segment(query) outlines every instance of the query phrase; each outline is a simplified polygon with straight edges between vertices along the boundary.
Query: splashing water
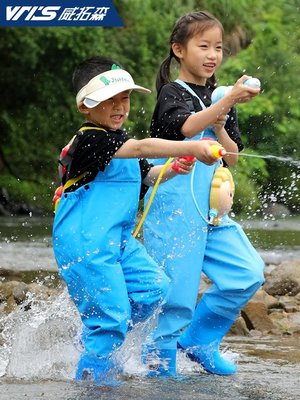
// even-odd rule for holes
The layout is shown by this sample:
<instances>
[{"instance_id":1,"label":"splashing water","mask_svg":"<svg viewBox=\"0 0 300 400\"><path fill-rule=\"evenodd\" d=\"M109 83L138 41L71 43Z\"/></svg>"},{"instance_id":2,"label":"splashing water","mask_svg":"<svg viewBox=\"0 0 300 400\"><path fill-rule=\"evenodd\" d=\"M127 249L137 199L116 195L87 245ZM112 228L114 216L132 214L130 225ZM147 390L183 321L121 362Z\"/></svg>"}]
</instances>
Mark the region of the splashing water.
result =
<instances>
[{"instance_id":1,"label":"splashing water","mask_svg":"<svg viewBox=\"0 0 300 400\"><path fill-rule=\"evenodd\" d=\"M252 345L247 338L232 338L236 351L241 350L242 356L227 350L222 352L223 356L230 359L239 359L239 373L235 376L226 378L205 374L199 365L187 359L183 352L178 352L178 379L145 379L148 369L141 361L141 350L144 343L151 343L150 333L156 325L158 312L146 322L138 325L128 333L125 343L116 353L117 361L124 365L124 378L121 385L102 393L96 385L80 384L72 382L78 359L82 350L79 346L79 335L81 331L81 322L77 311L65 290L61 295L50 300L29 299L27 306L19 307L8 315L0 315L0 374L4 379L0 379L1 391L0 397L4 400L29 398L34 399L46 398L52 400L76 399L81 400L104 399L108 400L117 399L124 400L131 398L143 400L159 398L163 400L176 399L195 399L204 400L221 398L225 400L257 399L268 400L295 400L299 398L297 388L298 365L293 362L284 361L278 352L280 348L286 355L286 349L276 343L273 347L275 358L271 362L251 355L258 346L257 340ZM265 346L269 353L272 348L272 340L265 338ZM283 379L278 380L278 370Z\"/></svg>"},{"instance_id":2,"label":"splashing water","mask_svg":"<svg viewBox=\"0 0 300 400\"><path fill-rule=\"evenodd\" d=\"M242 153L230 152L227 151L226 154L232 155L236 155L241 156L258 158L265 159L273 159L278 161L287 163L292 164L298 167L300 167L300 161L298 160L294 160L293 158L289 157L283 157L272 155L262 155L246 153L240 152Z\"/></svg>"},{"instance_id":3,"label":"splashing water","mask_svg":"<svg viewBox=\"0 0 300 400\"><path fill-rule=\"evenodd\" d=\"M75 374L76 367L82 350L80 339L82 328L80 317L66 290L64 290L59 296L51 301L41 300L30 297L23 305L7 315L2 315L0 319L0 377L30 381L52 380L57 381L72 381ZM159 309L146 322L137 324L128 334L124 343L115 353L114 357L118 365L122 366L124 376L131 377L146 377L149 366L143 362L142 358L143 345L152 345L151 333L157 324L158 315L160 311ZM201 366L190 361L183 352L178 354L178 372L190 375L203 372ZM236 358L229 352L225 352L226 356L230 358ZM30 309L26 309L30 304Z\"/></svg>"},{"instance_id":4,"label":"splashing water","mask_svg":"<svg viewBox=\"0 0 300 400\"><path fill-rule=\"evenodd\" d=\"M148 366L142 362L142 353L144 345L151 345L152 340L151 337L151 333L154 329L157 324L158 315L161 310L157 309L151 317L145 322L139 323L128 333L123 345L116 353L116 359L118 364L122 366L124 374L128 376L146 376L148 370Z\"/></svg>"},{"instance_id":5,"label":"splashing water","mask_svg":"<svg viewBox=\"0 0 300 400\"><path fill-rule=\"evenodd\" d=\"M46 379L72 379L80 353L77 345L79 342L78 334L81 330L81 322L78 314L66 291L65 291L51 303L48 301L40 301L29 297L25 304L9 314L1 317L0 322L1 341L3 344L0 348L0 376L10 377L29 380ZM25 310L30 303L30 309L26 311Z\"/></svg>"}]
</instances>

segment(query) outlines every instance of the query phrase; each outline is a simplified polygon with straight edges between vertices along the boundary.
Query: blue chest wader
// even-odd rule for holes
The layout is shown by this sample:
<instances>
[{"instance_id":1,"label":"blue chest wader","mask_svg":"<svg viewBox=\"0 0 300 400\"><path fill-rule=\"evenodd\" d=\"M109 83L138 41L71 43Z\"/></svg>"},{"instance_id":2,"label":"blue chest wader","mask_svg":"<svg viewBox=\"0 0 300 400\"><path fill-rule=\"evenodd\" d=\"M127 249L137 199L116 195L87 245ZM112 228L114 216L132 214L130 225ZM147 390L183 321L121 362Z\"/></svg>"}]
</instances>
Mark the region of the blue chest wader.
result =
<instances>
[{"instance_id":1,"label":"blue chest wader","mask_svg":"<svg viewBox=\"0 0 300 400\"><path fill-rule=\"evenodd\" d=\"M84 335L84 352L80 358L75 379L89 379L100 382L105 381L114 369L114 363L111 357L113 351L122 345L130 325L148 318L165 296L170 282L164 273L147 253L143 245L132 236L136 220L141 182L139 163L137 159L112 159L104 171L100 171L93 181L73 192L63 194L55 215L53 233L53 247L60 274L67 284L68 290L79 311L85 328Z\"/></svg>"},{"instance_id":2,"label":"blue chest wader","mask_svg":"<svg viewBox=\"0 0 300 400\"><path fill-rule=\"evenodd\" d=\"M192 359L200 363L209 372L217 374L230 374L236 372L236 366L231 362L225 361L219 352L219 344L235 320L240 311L261 285L264 279L263 275L264 263L250 243L240 226L226 215L219 226L211 226L208 222L210 187L214 172L219 163L209 166L197 161L192 174L179 176L159 186L144 225L144 239L147 250L158 263L163 265L166 273L171 278L171 287L159 318L158 326L153 335L154 345L162 360L156 371L156 375L176 375L176 346L183 348ZM204 294L195 309L202 271L211 279L212 285ZM213 130L209 128L191 140L196 140L200 138L210 138L216 140ZM181 81L176 80L194 96L198 97L203 110L206 106L190 87ZM161 164L166 160L150 160L155 164ZM146 196L145 204L150 195L149 191ZM189 327L182 333L185 326Z\"/></svg>"}]
</instances>

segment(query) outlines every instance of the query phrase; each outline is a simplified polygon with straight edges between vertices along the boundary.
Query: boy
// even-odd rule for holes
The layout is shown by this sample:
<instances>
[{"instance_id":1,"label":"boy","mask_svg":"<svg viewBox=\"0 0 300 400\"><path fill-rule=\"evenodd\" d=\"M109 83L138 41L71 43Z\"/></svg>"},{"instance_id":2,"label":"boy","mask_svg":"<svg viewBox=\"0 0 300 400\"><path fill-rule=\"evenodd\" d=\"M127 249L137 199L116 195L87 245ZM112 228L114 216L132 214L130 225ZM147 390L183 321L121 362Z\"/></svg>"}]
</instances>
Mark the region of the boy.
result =
<instances>
[{"instance_id":1,"label":"boy","mask_svg":"<svg viewBox=\"0 0 300 400\"><path fill-rule=\"evenodd\" d=\"M85 349L77 365L76 380L87 379L99 382L105 382L109 374L115 367L111 353L122 345L129 326L149 317L165 297L168 287L168 279L161 269L146 252L144 247L132 235L137 212L140 193L155 182L162 167L149 164L143 157L193 156L208 164L213 164L216 160L210 149L210 144L205 141L187 142L180 142L149 138L141 140L130 139L121 129L128 116L130 108L130 94L132 90L148 93L149 90L135 84L130 74L116 65L113 60L97 57L83 61L75 70L73 76L73 85L77 94L76 99L78 109L86 118L76 137L76 145L63 182L65 189L56 211L53 230L53 247L60 274L67 284L68 290L79 311L85 330L84 341ZM170 179L178 173L186 174L192 169L193 163L177 158L177 173L170 165L164 174L164 180Z\"/></svg>"}]
</instances>

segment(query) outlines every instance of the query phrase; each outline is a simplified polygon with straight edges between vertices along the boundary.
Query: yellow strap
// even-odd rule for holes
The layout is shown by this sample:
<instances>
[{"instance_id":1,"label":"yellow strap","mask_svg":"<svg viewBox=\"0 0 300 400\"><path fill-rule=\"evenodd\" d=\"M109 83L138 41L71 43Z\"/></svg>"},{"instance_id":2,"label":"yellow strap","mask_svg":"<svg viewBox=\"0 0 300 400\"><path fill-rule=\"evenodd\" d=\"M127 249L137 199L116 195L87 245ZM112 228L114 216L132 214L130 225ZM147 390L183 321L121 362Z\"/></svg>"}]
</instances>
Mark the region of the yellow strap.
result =
<instances>
[{"instance_id":1,"label":"yellow strap","mask_svg":"<svg viewBox=\"0 0 300 400\"><path fill-rule=\"evenodd\" d=\"M83 127L79 129L79 131L90 130L88 129L101 130L107 132L104 128L97 127L93 127L85 126L87 127Z\"/></svg>"},{"instance_id":2,"label":"yellow strap","mask_svg":"<svg viewBox=\"0 0 300 400\"><path fill-rule=\"evenodd\" d=\"M140 220L138 225L135 230L133 234L133 237L136 237L148 213L154 197L156 193L158 186L159 185L166 170L169 165L174 159L172 156L171 158L169 158L161 170L158 177L156 182L154 186L148 202L143 214Z\"/></svg>"},{"instance_id":3,"label":"yellow strap","mask_svg":"<svg viewBox=\"0 0 300 400\"><path fill-rule=\"evenodd\" d=\"M63 192L68 188L77 182L84 177L87 173L88 172L86 172L82 174L77 177L73 178L68 180L63 187Z\"/></svg>"},{"instance_id":4,"label":"yellow strap","mask_svg":"<svg viewBox=\"0 0 300 400\"><path fill-rule=\"evenodd\" d=\"M85 176L88 172L86 172L76 177L68 180L63 187L63 191L64 191L71 186L77 182ZM105 132L107 131L103 128L97 127L93 127L87 126L79 129L79 131L90 130L90 129L97 130L105 131Z\"/></svg>"}]
</instances>

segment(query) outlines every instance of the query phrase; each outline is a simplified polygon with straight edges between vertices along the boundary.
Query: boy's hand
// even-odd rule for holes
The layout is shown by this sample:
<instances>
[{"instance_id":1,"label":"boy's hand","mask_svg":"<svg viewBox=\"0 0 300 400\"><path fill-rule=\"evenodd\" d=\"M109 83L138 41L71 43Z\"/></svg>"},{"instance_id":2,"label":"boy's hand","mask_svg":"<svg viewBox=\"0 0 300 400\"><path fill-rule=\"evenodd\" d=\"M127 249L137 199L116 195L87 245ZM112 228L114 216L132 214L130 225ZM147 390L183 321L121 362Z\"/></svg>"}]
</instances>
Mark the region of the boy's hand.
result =
<instances>
[{"instance_id":1,"label":"boy's hand","mask_svg":"<svg viewBox=\"0 0 300 400\"><path fill-rule=\"evenodd\" d=\"M195 157L200 161L208 165L213 165L217 160L225 155L226 155L226 151L217 141L209 140L205 140L201 140L193 141L193 148Z\"/></svg>"},{"instance_id":2,"label":"boy's hand","mask_svg":"<svg viewBox=\"0 0 300 400\"><path fill-rule=\"evenodd\" d=\"M196 160L196 158L192 156L184 156L182 157L177 157L171 167L172 167L173 170L179 174L184 174L182 175L188 174L190 173L192 169L195 164Z\"/></svg>"}]
</instances>

